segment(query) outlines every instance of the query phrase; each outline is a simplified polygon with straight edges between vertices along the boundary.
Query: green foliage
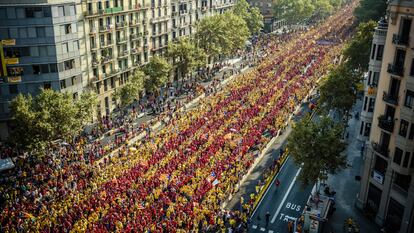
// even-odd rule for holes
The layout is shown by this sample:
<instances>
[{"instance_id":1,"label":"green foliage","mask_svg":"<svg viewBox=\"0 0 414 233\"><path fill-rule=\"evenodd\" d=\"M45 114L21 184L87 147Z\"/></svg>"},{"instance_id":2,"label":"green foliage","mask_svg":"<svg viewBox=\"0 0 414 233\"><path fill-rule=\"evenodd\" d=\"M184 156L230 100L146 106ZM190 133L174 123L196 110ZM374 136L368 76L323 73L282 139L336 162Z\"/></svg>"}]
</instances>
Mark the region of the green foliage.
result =
<instances>
[{"instance_id":1,"label":"green foliage","mask_svg":"<svg viewBox=\"0 0 414 233\"><path fill-rule=\"evenodd\" d=\"M320 18L323 18L331 14L335 9L339 9L345 1L343 0L278 0L274 5L273 11L276 18L279 19L285 19L289 23L296 23L301 22L313 16L316 16Z\"/></svg>"},{"instance_id":2,"label":"green foliage","mask_svg":"<svg viewBox=\"0 0 414 233\"><path fill-rule=\"evenodd\" d=\"M197 28L195 36L196 41L198 46L204 50L208 56L212 57L216 57L220 55L229 55L239 49L243 48L247 39L249 36L249 30L245 21L240 17L230 12L226 12L226 13L209 17L204 18L197 24Z\"/></svg>"},{"instance_id":3,"label":"green foliage","mask_svg":"<svg viewBox=\"0 0 414 233\"><path fill-rule=\"evenodd\" d=\"M73 101L72 96L67 93L61 93L50 90L42 90L40 94L35 97L20 94L12 100L10 107L15 127L12 131L10 138L20 148L29 150L45 148L48 142L59 139L69 139L79 132L82 128L84 123L92 117L96 100L96 96L91 93L82 94L78 101Z\"/></svg>"},{"instance_id":4,"label":"green foliage","mask_svg":"<svg viewBox=\"0 0 414 233\"><path fill-rule=\"evenodd\" d=\"M166 56L172 60L174 67L179 69L184 77L195 70L195 68L205 66L207 57L203 50L197 47L189 38L185 37L180 37L177 41L169 42Z\"/></svg>"},{"instance_id":5,"label":"green foliage","mask_svg":"<svg viewBox=\"0 0 414 233\"><path fill-rule=\"evenodd\" d=\"M319 180L324 180L327 178L327 174L335 174L346 166L346 157L340 153L345 149L345 143L341 141L341 136L343 132L343 128L339 123L335 123L330 117L322 117L316 122L312 121L310 117L306 117L295 125L288 139L287 147L289 148L289 152L293 157L296 164L302 167L302 171L298 177L302 184L307 185L316 183Z\"/></svg>"},{"instance_id":6,"label":"green foliage","mask_svg":"<svg viewBox=\"0 0 414 233\"><path fill-rule=\"evenodd\" d=\"M251 34L255 34L259 32L263 28L264 24L263 20L263 16L260 11L257 7L253 7L248 4L246 0L239 0L233 9L233 13L238 16L242 18L246 23L249 29L250 33Z\"/></svg>"},{"instance_id":7,"label":"green foliage","mask_svg":"<svg viewBox=\"0 0 414 233\"><path fill-rule=\"evenodd\" d=\"M355 9L354 14L359 22L366 22L372 20L376 22L382 17L384 17L386 13L387 5L387 0L361 0L359 6Z\"/></svg>"},{"instance_id":8,"label":"green foliage","mask_svg":"<svg viewBox=\"0 0 414 233\"><path fill-rule=\"evenodd\" d=\"M114 97L119 100L121 101L122 106L126 106L131 104L134 100L138 98L141 93L144 89L145 74L141 71L137 70L130 78L127 83L116 91Z\"/></svg>"},{"instance_id":9,"label":"green foliage","mask_svg":"<svg viewBox=\"0 0 414 233\"><path fill-rule=\"evenodd\" d=\"M377 24L373 21L367 21L369 22L360 23L355 34L350 41L346 46L343 52L344 58L347 61L349 68L357 70L361 72L366 72L368 69L369 59L372 41L373 35L374 30Z\"/></svg>"},{"instance_id":10,"label":"green foliage","mask_svg":"<svg viewBox=\"0 0 414 233\"><path fill-rule=\"evenodd\" d=\"M339 66L335 69L331 71L327 77L323 81L320 87L320 101L324 107L328 110L336 110L343 114L352 107L356 99L357 89L357 85L360 81L361 73L358 72L352 69L346 63Z\"/></svg>"},{"instance_id":11,"label":"green foliage","mask_svg":"<svg viewBox=\"0 0 414 233\"><path fill-rule=\"evenodd\" d=\"M274 13L276 18L279 19L284 19L289 23L295 23L300 22L312 16L315 10L315 7L312 1L313 0L278 0L274 5Z\"/></svg>"},{"instance_id":12,"label":"green foliage","mask_svg":"<svg viewBox=\"0 0 414 233\"><path fill-rule=\"evenodd\" d=\"M147 76L144 81L144 85L146 90L151 91L155 91L162 86L164 86L169 80L169 78L172 67L165 58L157 56L153 56L149 62L143 67L143 71L146 76Z\"/></svg>"}]
</instances>

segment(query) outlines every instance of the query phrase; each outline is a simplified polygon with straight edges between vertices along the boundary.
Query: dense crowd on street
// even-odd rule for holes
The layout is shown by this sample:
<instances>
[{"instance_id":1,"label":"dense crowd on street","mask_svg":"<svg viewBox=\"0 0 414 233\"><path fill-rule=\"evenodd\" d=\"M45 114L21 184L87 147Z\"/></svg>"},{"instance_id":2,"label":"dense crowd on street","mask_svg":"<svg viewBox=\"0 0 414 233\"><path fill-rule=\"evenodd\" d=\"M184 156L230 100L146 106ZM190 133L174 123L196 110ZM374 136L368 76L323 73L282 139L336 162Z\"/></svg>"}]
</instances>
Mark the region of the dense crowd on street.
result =
<instances>
[{"instance_id":1,"label":"dense crowd on street","mask_svg":"<svg viewBox=\"0 0 414 233\"><path fill-rule=\"evenodd\" d=\"M322 23L305 31L299 31L279 36L268 36L258 39L254 46L256 52L261 54L256 66L240 74L221 89L213 88L219 84L213 81L213 87L202 90L208 92L196 108L181 112L170 110L169 119L159 132L150 133L149 125L134 127L135 113L119 120L103 119L100 125L104 128L99 130L94 138L116 127L124 132L111 143L104 145L98 140L91 140L87 137L80 137L72 143L49 148L48 155L41 161L20 170L17 178L7 190L2 186L0 192L4 193L5 202L0 217L0 232L103 232L111 231L134 232L204 232L230 229L242 232L247 223L249 208L236 212L227 212L220 210L224 200L235 190L235 186L252 165L257 156L254 151L263 149L270 139L263 134L275 135L281 130L296 107L316 85L316 80L325 74L340 52L342 40L347 38L352 20L352 5L345 8ZM149 131L145 138L129 146L129 140L141 132ZM338 41L328 45L317 44L317 40ZM107 156L114 148L120 148L117 153Z\"/></svg>"}]
</instances>

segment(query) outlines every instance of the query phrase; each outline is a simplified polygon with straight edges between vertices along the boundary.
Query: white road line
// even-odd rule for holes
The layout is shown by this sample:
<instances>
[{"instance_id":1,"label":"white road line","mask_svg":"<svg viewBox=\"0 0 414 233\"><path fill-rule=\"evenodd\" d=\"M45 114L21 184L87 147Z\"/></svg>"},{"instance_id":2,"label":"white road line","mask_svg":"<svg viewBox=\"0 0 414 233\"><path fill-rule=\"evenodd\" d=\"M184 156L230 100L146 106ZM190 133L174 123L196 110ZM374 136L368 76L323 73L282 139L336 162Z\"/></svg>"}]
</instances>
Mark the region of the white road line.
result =
<instances>
[{"instance_id":1,"label":"white road line","mask_svg":"<svg viewBox=\"0 0 414 233\"><path fill-rule=\"evenodd\" d=\"M252 225L253 230L254 229L257 229L257 225Z\"/></svg>"},{"instance_id":2,"label":"white road line","mask_svg":"<svg viewBox=\"0 0 414 233\"><path fill-rule=\"evenodd\" d=\"M279 175L283 169L285 165L286 164L287 164L289 158L290 160L290 156L288 156L282 165L277 174L273 179L271 183L268 187L268 188L265 192L255 209L252 215L250 216L254 216L255 212L258 210L261 203L266 196L268 192L271 188L276 179Z\"/></svg>"},{"instance_id":3,"label":"white road line","mask_svg":"<svg viewBox=\"0 0 414 233\"><path fill-rule=\"evenodd\" d=\"M265 231L266 229L262 227L261 226L260 231Z\"/></svg>"},{"instance_id":4,"label":"white road line","mask_svg":"<svg viewBox=\"0 0 414 233\"><path fill-rule=\"evenodd\" d=\"M271 223L274 223L279 213L283 206L283 205L287 198L296 181L297 178L302 168L300 167L297 172L293 180L288 189L279 206L276 212L271 221Z\"/></svg>"},{"instance_id":5,"label":"white road line","mask_svg":"<svg viewBox=\"0 0 414 233\"><path fill-rule=\"evenodd\" d=\"M274 231L273 230L269 230L268 233L274 233Z\"/></svg>"}]
</instances>

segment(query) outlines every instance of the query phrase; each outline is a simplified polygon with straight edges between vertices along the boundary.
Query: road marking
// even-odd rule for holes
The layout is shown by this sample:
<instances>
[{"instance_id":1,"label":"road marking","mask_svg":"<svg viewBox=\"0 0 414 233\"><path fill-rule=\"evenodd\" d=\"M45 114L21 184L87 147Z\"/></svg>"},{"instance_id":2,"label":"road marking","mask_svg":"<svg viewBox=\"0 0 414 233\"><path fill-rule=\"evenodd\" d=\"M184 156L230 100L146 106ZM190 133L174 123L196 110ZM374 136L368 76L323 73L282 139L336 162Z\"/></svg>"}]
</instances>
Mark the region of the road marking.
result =
<instances>
[{"instance_id":1,"label":"road marking","mask_svg":"<svg viewBox=\"0 0 414 233\"><path fill-rule=\"evenodd\" d=\"M265 231L266 229L262 227L261 226L260 231Z\"/></svg>"},{"instance_id":2,"label":"road marking","mask_svg":"<svg viewBox=\"0 0 414 233\"><path fill-rule=\"evenodd\" d=\"M252 225L253 230L254 229L257 229L257 225Z\"/></svg>"},{"instance_id":3,"label":"road marking","mask_svg":"<svg viewBox=\"0 0 414 233\"><path fill-rule=\"evenodd\" d=\"M281 210L283 206L283 205L287 198L296 181L297 178L302 168L300 167L297 172L293 180L288 189L279 206L276 212L271 221L271 223L274 223L276 219L276 218Z\"/></svg>"},{"instance_id":4,"label":"road marking","mask_svg":"<svg viewBox=\"0 0 414 233\"><path fill-rule=\"evenodd\" d=\"M274 231L273 230L269 230L269 233L274 233Z\"/></svg>"},{"instance_id":5,"label":"road marking","mask_svg":"<svg viewBox=\"0 0 414 233\"><path fill-rule=\"evenodd\" d=\"M276 176L274 176L272 181L268 188L263 195L261 199L257 205L252 215L251 214L252 218L257 210L258 210L261 203L266 196L268 192L271 188L276 179L279 175L290 158L290 156L288 156L280 168L280 169Z\"/></svg>"}]
</instances>

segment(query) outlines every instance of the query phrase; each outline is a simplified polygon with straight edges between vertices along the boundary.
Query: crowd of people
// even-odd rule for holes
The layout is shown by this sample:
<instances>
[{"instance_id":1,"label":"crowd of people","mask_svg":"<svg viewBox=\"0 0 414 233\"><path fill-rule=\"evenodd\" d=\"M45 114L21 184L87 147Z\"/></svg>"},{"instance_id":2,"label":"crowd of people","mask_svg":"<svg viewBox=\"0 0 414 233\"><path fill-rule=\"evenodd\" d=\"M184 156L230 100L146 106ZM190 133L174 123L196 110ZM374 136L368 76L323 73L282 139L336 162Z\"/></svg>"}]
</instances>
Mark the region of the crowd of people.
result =
<instances>
[{"instance_id":1,"label":"crowd of people","mask_svg":"<svg viewBox=\"0 0 414 233\"><path fill-rule=\"evenodd\" d=\"M119 152L105 158L116 146L111 144L104 146L81 137L75 143L50 149L51 156L36 164L29 175L23 170L6 195L6 202L0 217L1 231L6 232L102 232L112 231L133 232L182 232L236 229L247 225L248 211L230 213L221 211L221 203L229 195L254 162L256 155L252 150L261 150L270 140L264 133L274 136L281 129L295 108L316 84L316 80L327 72L329 66L341 50L341 43L322 45L315 42L321 39L325 40L344 39L352 21L352 4L332 16L323 23L308 30L259 40L254 46L264 54L255 67L237 76L221 90L212 90L195 109L183 112L174 112L165 127L132 145L128 142L138 131L118 137Z\"/></svg>"}]
</instances>

